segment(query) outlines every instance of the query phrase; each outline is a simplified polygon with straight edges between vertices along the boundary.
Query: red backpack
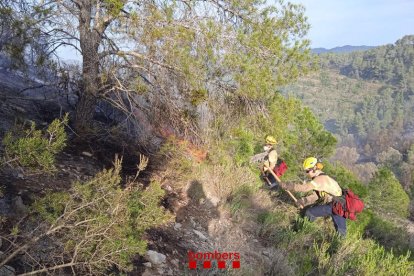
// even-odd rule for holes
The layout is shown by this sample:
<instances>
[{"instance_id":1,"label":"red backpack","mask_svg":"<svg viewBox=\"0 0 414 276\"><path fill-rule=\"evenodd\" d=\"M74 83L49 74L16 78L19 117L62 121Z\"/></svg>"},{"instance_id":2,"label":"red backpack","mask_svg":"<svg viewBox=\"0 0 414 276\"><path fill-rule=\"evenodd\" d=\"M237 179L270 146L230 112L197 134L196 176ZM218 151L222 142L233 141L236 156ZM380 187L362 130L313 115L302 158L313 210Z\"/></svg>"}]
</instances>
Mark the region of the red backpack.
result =
<instances>
[{"instance_id":1,"label":"red backpack","mask_svg":"<svg viewBox=\"0 0 414 276\"><path fill-rule=\"evenodd\" d=\"M288 167L285 161L280 159L278 159L277 163L274 168L273 170L275 174L279 177L280 177L285 173L288 168Z\"/></svg>"},{"instance_id":2,"label":"red backpack","mask_svg":"<svg viewBox=\"0 0 414 276\"><path fill-rule=\"evenodd\" d=\"M342 199L346 200L345 201L344 203L343 200L334 200L334 202L332 206L332 210L334 214L341 216L342 216L351 220L356 220L356 214L362 212L364 208L364 204L362 200L355 194L349 189L345 190L343 190L343 194Z\"/></svg>"}]
</instances>

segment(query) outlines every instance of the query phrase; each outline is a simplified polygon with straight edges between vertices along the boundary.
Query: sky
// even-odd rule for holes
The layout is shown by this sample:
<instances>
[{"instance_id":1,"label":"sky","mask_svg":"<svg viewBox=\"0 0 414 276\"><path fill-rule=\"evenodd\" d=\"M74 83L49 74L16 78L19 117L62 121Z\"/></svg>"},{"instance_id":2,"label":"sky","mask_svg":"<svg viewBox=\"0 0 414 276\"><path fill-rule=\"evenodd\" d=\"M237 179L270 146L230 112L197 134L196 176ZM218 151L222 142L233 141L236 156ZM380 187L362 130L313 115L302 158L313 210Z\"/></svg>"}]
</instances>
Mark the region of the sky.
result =
<instances>
[{"instance_id":1,"label":"sky","mask_svg":"<svg viewBox=\"0 0 414 276\"><path fill-rule=\"evenodd\" d=\"M339 46L349 45L356 46L366 45L367 46L376 46L388 44L393 44L405 35L414 35L414 0L286 0L290 2L304 5L306 9L305 13L311 26L308 36L312 43L310 47L315 48L321 47L330 49Z\"/></svg>"},{"instance_id":2,"label":"sky","mask_svg":"<svg viewBox=\"0 0 414 276\"><path fill-rule=\"evenodd\" d=\"M316 48L321 47L330 49L335 47L347 45L358 46L364 45L369 46L378 46L388 44L393 44L405 35L414 35L414 0L284 0L290 2L304 5L306 9L305 13L311 26L308 37L311 41L311 47ZM71 59L80 60L80 54L66 48L60 50L60 55L67 59Z\"/></svg>"}]
</instances>

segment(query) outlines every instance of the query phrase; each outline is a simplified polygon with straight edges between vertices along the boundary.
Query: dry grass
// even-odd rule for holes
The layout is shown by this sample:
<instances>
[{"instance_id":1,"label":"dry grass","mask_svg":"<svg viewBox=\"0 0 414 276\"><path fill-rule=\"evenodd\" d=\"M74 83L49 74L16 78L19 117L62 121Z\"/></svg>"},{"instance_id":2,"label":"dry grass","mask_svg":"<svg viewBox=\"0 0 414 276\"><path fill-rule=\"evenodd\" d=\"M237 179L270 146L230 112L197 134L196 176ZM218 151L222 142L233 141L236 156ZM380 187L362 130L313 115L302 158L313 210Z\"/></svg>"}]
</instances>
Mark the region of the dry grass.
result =
<instances>
[{"instance_id":1,"label":"dry grass","mask_svg":"<svg viewBox=\"0 0 414 276\"><path fill-rule=\"evenodd\" d=\"M199 180L204 183L205 190L210 196L219 198L221 202L222 201L226 201L240 186L245 185L254 186L257 181L257 177L250 171L245 168L228 165L213 165L211 166L203 166L200 171Z\"/></svg>"}]
</instances>

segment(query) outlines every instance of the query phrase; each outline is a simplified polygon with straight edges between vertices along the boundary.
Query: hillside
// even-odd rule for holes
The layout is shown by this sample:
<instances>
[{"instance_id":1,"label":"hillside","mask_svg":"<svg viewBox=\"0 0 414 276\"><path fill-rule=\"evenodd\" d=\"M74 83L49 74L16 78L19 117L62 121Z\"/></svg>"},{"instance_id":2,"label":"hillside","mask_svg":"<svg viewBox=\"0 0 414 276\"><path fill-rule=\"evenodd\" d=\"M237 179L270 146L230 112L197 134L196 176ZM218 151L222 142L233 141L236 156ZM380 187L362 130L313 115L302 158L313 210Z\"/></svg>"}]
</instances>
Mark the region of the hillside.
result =
<instances>
[{"instance_id":1,"label":"hillside","mask_svg":"<svg viewBox=\"0 0 414 276\"><path fill-rule=\"evenodd\" d=\"M385 166L390 168L397 176L407 193L413 198L414 179L412 174L413 166L412 154L414 139L414 88L413 84L414 78L413 63L414 59L413 36L406 36L392 45L381 46L364 52L341 55L329 54L320 56L321 68L319 72L302 79L295 84L286 87L284 93L298 97L317 114L327 129L336 134L339 139L338 149L334 159L342 162L367 182L378 167Z\"/></svg>"},{"instance_id":2,"label":"hillside","mask_svg":"<svg viewBox=\"0 0 414 276\"><path fill-rule=\"evenodd\" d=\"M311 49L312 53L316 54L333 53L349 53L359 51L365 51L376 47L374 46L364 46L366 45L361 46L357 46L345 45L346 46L335 47L330 49L322 48L313 48Z\"/></svg>"},{"instance_id":3,"label":"hillside","mask_svg":"<svg viewBox=\"0 0 414 276\"><path fill-rule=\"evenodd\" d=\"M0 53L7 61L0 61L0 140L0 275L346 275L411 275L414 270L414 228L410 216L410 197L398 171L402 164L409 173L414 159L414 150L401 139L397 140L412 122L409 116L411 85L409 60L404 60L407 39L383 52L393 59L402 60L398 71L378 61L379 71L372 75L364 59L376 55L375 49L338 55L329 53L319 73L306 36L310 28L302 6L278 1L271 5L248 1L155 2L151 1L52 1L47 2L25 1L0 3ZM362 199L365 209L353 220L345 214L334 215L331 200L338 200L336 207L345 206L339 197L344 189L350 189ZM271 188L263 178L264 160L253 162L251 157L266 150L270 167L274 165L271 156L284 161L287 169L281 176L282 182ZM82 62L66 65L54 56L56 48L69 45L81 54ZM351 165L363 165L360 172L366 172L368 159L372 170L366 180L358 177ZM387 75L386 90L379 79ZM343 88L346 94L340 97L335 92ZM303 94L290 95L304 88ZM366 79L351 79L355 74Z\"/></svg>"}]
</instances>

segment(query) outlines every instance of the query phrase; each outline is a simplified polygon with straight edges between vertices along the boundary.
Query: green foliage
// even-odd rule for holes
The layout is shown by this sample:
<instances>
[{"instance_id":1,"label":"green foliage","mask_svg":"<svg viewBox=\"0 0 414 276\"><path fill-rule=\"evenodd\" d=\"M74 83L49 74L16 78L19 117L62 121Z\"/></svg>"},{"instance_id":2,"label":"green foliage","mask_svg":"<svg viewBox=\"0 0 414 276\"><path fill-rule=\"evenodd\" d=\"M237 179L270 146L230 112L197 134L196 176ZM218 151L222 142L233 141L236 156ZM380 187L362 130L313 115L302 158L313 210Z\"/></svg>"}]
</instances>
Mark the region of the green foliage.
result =
<instances>
[{"instance_id":1,"label":"green foliage","mask_svg":"<svg viewBox=\"0 0 414 276\"><path fill-rule=\"evenodd\" d=\"M361 78L371 80L377 80L386 81L387 83L399 85L403 83L409 82L409 78L412 77L412 61L414 57L414 52L412 45L414 39L414 35L407 35L400 39L393 45L391 44L374 48L368 51L357 52L344 55L340 60L334 56L330 56L331 59L336 59L333 61L337 66L341 67L341 71L348 76Z\"/></svg>"},{"instance_id":2,"label":"green foliage","mask_svg":"<svg viewBox=\"0 0 414 276\"><path fill-rule=\"evenodd\" d=\"M36 211L44 220L51 224L58 220L65 210L66 202L72 199L69 193L63 192L56 192L54 193L48 193L40 200L35 201L32 206L32 209Z\"/></svg>"},{"instance_id":3,"label":"green foliage","mask_svg":"<svg viewBox=\"0 0 414 276\"><path fill-rule=\"evenodd\" d=\"M110 14L113 16L118 16L125 4L124 1L120 0L104 0L103 2L109 13Z\"/></svg>"},{"instance_id":4,"label":"green foliage","mask_svg":"<svg viewBox=\"0 0 414 276\"><path fill-rule=\"evenodd\" d=\"M292 179L296 179L298 175L302 170L301 165L306 157L313 155L319 157L328 157L333 151L335 147L336 139L328 132L323 127L309 109L303 107L298 100L291 98L286 98L278 93L274 93L271 99L265 102L266 113L260 112L254 113L247 116L240 115L240 119L234 116L235 112L228 114L223 112L220 108L221 114L217 114L217 119L212 125L213 132L212 139L211 156L222 155L223 152L234 158L236 164L240 165L245 164L249 157L256 153L261 152L264 141L264 137L268 134L274 135L279 142L276 147L279 157L283 159L287 162L289 169L283 178L287 180ZM235 119L229 120L227 116L231 116Z\"/></svg>"},{"instance_id":5,"label":"green foliage","mask_svg":"<svg viewBox=\"0 0 414 276\"><path fill-rule=\"evenodd\" d=\"M370 192L369 195L370 204L372 208L382 213L389 213L395 216L403 217L407 217L408 213L409 202L409 198L392 172L389 169L383 168L376 173L374 177L369 184L368 188Z\"/></svg>"},{"instance_id":6,"label":"green foliage","mask_svg":"<svg viewBox=\"0 0 414 276\"><path fill-rule=\"evenodd\" d=\"M286 235L287 229L290 224L290 219L287 213L283 211L276 210L274 211L266 211L258 215L257 219L260 226L258 233L260 237L261 236L279 243L284 240Z\"/></svg>"},{"instance_id":7,"label":"green foliage","mask_svg":"<svg viewBox=\"0 0 414 276\"><path fill-rule=\"evenodd\" d=\"M406 255L410 248L408 243L410 239L409 235L404 228L398 226L392 222L387 220L383 219L377 215L373 215L369 223L365 228L365 232L367 236L375 240L380 244L387 250L394 253L396 255Z\"/></svg>"},{"instance_id":8,"label":"green foliage","mask_svg":"<svg viewBox=\"0 0 414 276\"><path fill-rule=\"evenodd\" d=\"M413 111L414 103L412 95L414 86L414 72L412 68L414 54L412 43L414 36L410 35L402 38L393 45L388 45L374 48L370 50L345 54L323 54L319 56L322 67L320 72L289 86L284 89L286 94L294 95L302 99L305 104L311 107L315 114L319 117L329 130L340 135L343 145L358 148L358 152L364 154L367 159L376 160L377 156L391 147L403 153L406 149L407 137L405 133L413 124ZM404 164L400 162L391 168L405 187L412 185L410 176L407 176L408 166L404 173L400 167Z\"/></svg>"},{"instance_id":9,"label":"green foliage","mask_svg":"<svg viewBox=\"0 0 414 276\"><path fill-rule=\"evenodd\" d=\"M44 172L51 172L55 169L54 165L55 161L55 155L62 151L66 144L67 138L64 127L68 121L68 115L66 115L62 120L56 119L51 123L45 131L37 130L34 122L32 122L29 129L23 130L17 130L6 133L3 142L5 149L6 162L12 164L26 168L30 170L40 170Z\"/></svg>"},{"instance_id":10,"label":"green foliage","mask_svg":"<svg viewBox=\"0 0 414 276\"><path fill-rule=\"evenodd\" d=\"M392 252L386 252L383 247L374 244L370 244L369 250L362 256L358 256L354 262L357 268L358 274L367 275L411 275L414 268L413 262L409 261L410 252L403 256L395 257Z\"/></svg>"},{"instance_id":11,"label":"green foliage","mask_svg":"<svg viewBox=\"0 0 414 276\"><path fill-rule=\"evenodd\" d=\"M232 154L236 165L246 164L251 156L254 155L254 134L242 125L234 130L232 135L233 137L231 144L234 149L234 154Z\"/></svg>"},{"instance_id":12,"label":"green foliage","mask_svg":"<svg viewBox=\"0 0 414 276\"><path fill-rule=\"evenodd\" d=\"M151 227L164 223L171 217L159 204L164 192L158 183L153 182L147 188L137 187L135 183L129 183L129 189L123 189L120 185L121 180L120 173L121 168L120 161L116 160L114 168L100 172L90 181L83 183L76 183L68 193L52 193L36 201L33 205L33 209L44 219L50 223L49 236L57 239L60 243L65 244L65 250L70 254L76 253L73 261L79 264L79 269L87 269L92 274L103 273L115 265L122 271L129 271L132 267L132 257L137 254L144 254L146 249L146 243L143 237L144 231Z\"/></svg>"},{"instance_id":13,"label":"green foliage","mask_svg":"<svg viewBox=\"0 0 414 276\"><path fill-rule=\"evenodd\" d=\"M311 259L310 262L316 262L317 266L316 270L316 274L323 275L346 275L350 274L361 275L410 275L414 263L409 260L409 253L403 256L396 256L391 252L386 252L382 246L379 246L371 240L365 240L358 236L354 235L345 239L340 239L336 236L314 243L313 250L308 251L306 256ZM307 257L301 257L305 259Z\"/></svg>"}]
</instances>

